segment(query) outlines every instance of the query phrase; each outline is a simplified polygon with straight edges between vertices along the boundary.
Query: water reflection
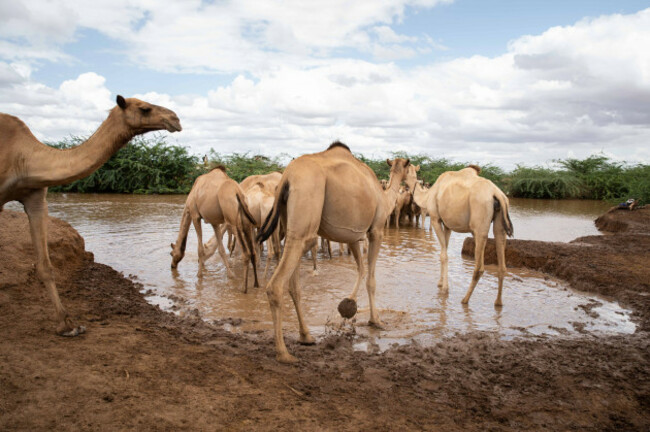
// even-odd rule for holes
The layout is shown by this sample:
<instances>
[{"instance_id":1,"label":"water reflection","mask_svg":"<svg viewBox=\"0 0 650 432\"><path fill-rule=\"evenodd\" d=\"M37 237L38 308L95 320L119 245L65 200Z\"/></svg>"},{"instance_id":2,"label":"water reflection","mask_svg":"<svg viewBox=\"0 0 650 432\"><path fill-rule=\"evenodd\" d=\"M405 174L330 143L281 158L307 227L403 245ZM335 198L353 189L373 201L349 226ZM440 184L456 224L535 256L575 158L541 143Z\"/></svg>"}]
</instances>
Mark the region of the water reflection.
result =
<instances>
[{"instance_id":1,"label":"water reflection","mask_svg":"<svg viewBox=\"0 0 650 432\"><path fill-rule=\"evenodd\" d=\"M473 272L473 261L462 258L460 253L465 235L452 233L449 248L449 293L443 293L436 287L439 276L438 245L427 219L421 228L386 229L384 241L377 264L377 302L386 330L377 330L365 325L368 318L368 303L364 285L360 290L356 329L360 335L368 337L366 347L386 347L396 342L408 341L429 344L446 335L473 330L497 331L506 338L530 334L577 334L574 323L581 323L591 332L633 332L635 328L629 318L629 312L612 303L596 297L579 294L569 289L562 283L526 269L510 269L504 283L504 307L496 310L493 305L497 285L496 266L488 266L468 305L460 305ZM204 318L221 322L232 317L239 325L229 327L234 331L271 331L272 323L265 290L250 288L247 294L242 293L242 265L237 257L230 259L237 277L229 279L218 255L207 261L202 277L197 277L198 264L194 229L189 232L186 256L175 272L170 269L169 243L175 241L186 196L151 196L50 194L50 215L64 219L77 229L85 239L87 249L95 254L96 260L111 266L127 275L133 275L152 293L149 300L165 308L198 309ZM583 201L545 201L512 199L511 217L515 226L516 238L555 241L569 241L580 236L598 234L592 220L608 208L606 203ZM305 258L301 264L302 297L306 319L315 337L321 335L342 323L335 307L352 289L356 276L354 259L334 246L331 260L323 251L318 254L319 275L312 274L310 259ZM297 335L297 325L293 305L287 292L283 299L285 332ZM258 269L265 268L267 256L263 256ZM260 283L264 286L266 282L260 271ZM273 259L269 276L277 264ZM12 204L6 208L19 209L18 205Z\"/></svg>"}]
</instances>

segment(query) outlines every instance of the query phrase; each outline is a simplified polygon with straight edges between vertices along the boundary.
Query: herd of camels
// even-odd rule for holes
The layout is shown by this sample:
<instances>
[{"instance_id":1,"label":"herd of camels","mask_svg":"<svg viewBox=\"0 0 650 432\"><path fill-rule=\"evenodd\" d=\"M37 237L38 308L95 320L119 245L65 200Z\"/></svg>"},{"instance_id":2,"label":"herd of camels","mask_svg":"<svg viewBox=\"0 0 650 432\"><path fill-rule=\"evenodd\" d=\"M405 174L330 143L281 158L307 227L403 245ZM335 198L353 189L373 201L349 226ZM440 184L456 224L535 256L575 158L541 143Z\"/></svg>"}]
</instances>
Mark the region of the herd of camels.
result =
<instances>
[{"instance_id":1,"label":"herd of camels","mask_svg":"<svg viewBox=\"0 0 650 432\"><path fill-rule=\"evenodd\" d=\"M272 314L277 359L287 364L297 360L288 351L283 338L281 300L287 281L298 319L301 344L314 344L301 309L299 261L308 250L314 254L319 238L348 245L357 265L357 277L351 292L339 305L341 315L348 318L355 314L357 292L365 277L369 300L371 325L382 326L375 302L375 268L385 228L393 212L398 223L403 199L408 196L428 216L439 241L441 266L438 287L443 291L448 291L447 248L451 232L470 233L475 237L475 268L470 285L462 302L467 303L484 270L483 256L489 230L492 224L498 259L498 289L495 306L502 306L502 287L506 270L505 259L506 236L513 236L513 226L509 216L509 202L505 194L490 181L479 176L480 168L473 165L460 170L443 173L429 189L416 179L419 167L402 158L388 159L390 174L388 181L379 181L373 171L354 156L346 145L337 141L322 152L300 156L289 163L284 172L250 177L239 183L229 178L222 165L197 178L186 200L177 241L171 244L172 268L176 267L184 255L189 227L192 223L198 237L199 272L207 259L218 250L229 277L234 276L223 243L223 235L228 232L240 247L244 270L244 293L248 286L249 261L253 268L254 286L259 286L256 266L262 243L268 240L267 252L280 260L265 288ZM165 130L173 133L182 129L177 115L171 110L136 99L117 96L117 104L94 134L78 147L65 150L54 149L38 141L23 122L14 116L0 113L0 210L8 201L20 201L27 215L36 256L36 272L49 294L56 310L57 333L64 336L76 336L85 331L84 327L74 325L59 298L47 249L47 187L69 183L91 174L134 137L150 131ZM203 245L201 220L213 225L214 237ZM363 260L362 244L367 240L367 276Z\"/></svg>"}]
</instances>

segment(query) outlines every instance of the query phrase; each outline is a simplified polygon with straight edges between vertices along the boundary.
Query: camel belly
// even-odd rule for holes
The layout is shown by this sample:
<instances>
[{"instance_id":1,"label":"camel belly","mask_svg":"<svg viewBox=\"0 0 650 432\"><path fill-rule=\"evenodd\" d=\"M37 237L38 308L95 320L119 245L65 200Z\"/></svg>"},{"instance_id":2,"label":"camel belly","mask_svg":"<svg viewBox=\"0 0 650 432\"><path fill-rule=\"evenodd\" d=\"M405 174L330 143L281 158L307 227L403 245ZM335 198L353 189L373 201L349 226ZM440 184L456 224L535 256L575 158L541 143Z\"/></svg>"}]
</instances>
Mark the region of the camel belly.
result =
<instances>
[{"instance_id":1,"label":"camel belly","mask_svg":"<svg viewBox=\"0 0 650 432\"><path fill-rule=\"evenodd\" d=\"M353 228L342 226L337 226L321 218L321 223L318 231L318 235L332 241L344 243L349 243L361 240L364 238L368 228Z\"/></svg>"}]
</instances>

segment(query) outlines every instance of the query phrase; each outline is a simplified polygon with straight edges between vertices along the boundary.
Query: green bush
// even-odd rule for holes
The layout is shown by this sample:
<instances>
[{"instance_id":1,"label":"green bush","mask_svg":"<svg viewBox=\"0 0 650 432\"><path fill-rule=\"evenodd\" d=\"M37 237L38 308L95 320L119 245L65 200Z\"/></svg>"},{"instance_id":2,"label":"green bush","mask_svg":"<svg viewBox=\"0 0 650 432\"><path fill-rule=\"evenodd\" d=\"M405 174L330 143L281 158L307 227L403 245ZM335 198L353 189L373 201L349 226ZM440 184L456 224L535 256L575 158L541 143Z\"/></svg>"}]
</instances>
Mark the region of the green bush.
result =
<instances>
[{"instance_id":1,"label":"green bush","mask_svg":"<svg viewBox=\"0 0 650 432\"><path fill-rule=\"evenodd\" d=\"M289 154L271 157L246 153L223 154L210 150L207 163L199 163L199 157L190 154L185 147L167 143L165 137L160 135L150 135L146 137L137 137L119 151L94 173L69 185L54 187L52 191L142 193L188 193L196 177L219 165L224 165L230 177L239 182L250 175L284 170L285 165L281 160L290 160ZM583 159L567 159L554 161L551 167L532 167L518 166L510 174L491 164L481 165L481 176L488 178L508 194L515 197L554 199L573 198L600 199L621 202L631 197L641 199L642 203L650 203L650 165L644 164L630 165L612 161L601 154ZM390 159L397 157L407 158L415 165L420 165L419 178L432 185L443 172L465 168L469 163L454 162L444 158L435 159L426 155L411 155L404 152L393 152ZM380 179L388 179L390 169L385 158L375 159L356 154L355 156L370 167ZM50 145L63 149L73 147L83 142L83 138L72 137Z\"/></svg>"},{"instance_id":2,"label":"green bush","mask_svg":"<svg viewBox=\"0 0 650 432\"><path fill-rule=\"evenodd\" d=\"M189 154L187 149L181 146L168 144L163 137L155 135L151 138L137 137L121 149L96 171L87 177L76 181L70 184L51 188L52 191L65 192L103 192L126 193L186 193L191 187L194 180L201 172L201 167L197 167L198 157ZM50 145L56 148L65 149L73 147L82 143L84 139L77 137L72 137Z\"/></svg>"}]
</instances>

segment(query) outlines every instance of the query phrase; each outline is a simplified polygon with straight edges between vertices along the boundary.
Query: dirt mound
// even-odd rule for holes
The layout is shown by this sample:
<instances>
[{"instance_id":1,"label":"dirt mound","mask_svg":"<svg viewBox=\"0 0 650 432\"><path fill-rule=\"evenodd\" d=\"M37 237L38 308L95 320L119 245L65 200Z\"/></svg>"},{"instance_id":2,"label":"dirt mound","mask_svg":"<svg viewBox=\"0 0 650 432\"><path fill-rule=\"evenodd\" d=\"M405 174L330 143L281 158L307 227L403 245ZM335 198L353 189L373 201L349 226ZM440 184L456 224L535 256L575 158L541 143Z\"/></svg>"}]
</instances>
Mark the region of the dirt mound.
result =
<instances>
[{"instance_id":1,"label":"dirt mound","mask_svg":"<svg viewBox=\"0 0 650 432\"><path fill-rule=\"evenodd\" d=\"M0 273L0 286L22 284L26 282L30 274L34 272L36 258L30 235L28 217L23 213L3 209L0 213ZM83 238L67 223L58 219L50 218L47 226L48 232L48 245L51 261L55 269L56 280L65 280L69 278L86 256Z\"/></svg>"},{"instance_id":2,"label":"dirt mound","mask_svg":"<svg viewBox=\"0 0 650 432\"><path fill-rule=\"evenodd\" d=\"M601 231L613 233L627 232L628 233L639 233L650 234L650 207L647 207L631 211L627 210L621 210L616 207L613 207L595 220L596 227Z\"/></svg>"},{"instance_id":3,"label":"dirt mound","mask_svg":"<svg viewBox=\"0 0 650 432\"><path fill-rule=\"evenodd\" d=\"M273 340L269 335L233 334L202 320L196 311L177 317L145 302L140 287L111 268L92 262L92 255L83 252L83 241L68 224L52 220L50 236L60 294L76 323L87 326L89 332L73 339L55 336L52 305L30 267L33 260L27 227L22 216L3 213L0 222L0 263L3 273L0 297L0 430L393 430L517 430L648 430L650 426L650 350L648 334L640 331L630 336L567 339L539 337L505 341L494 334L477 332L444 339L434 347L398 346L380 355L355 351L350 333L334 333L310 347L300 346L292 336L287 337L289 350L301 359L297 366L280 365L275 361ZM587 238L573 244L542 249L539 243L527 248L508 247L512 257L518 254L523 263L544 267L558 250L569 257L580 249L602 252L597 240ZM598 282L617 296L623 296L626 288L614 274ZM595 273L588 255L583 255L582 264L590 269L579 274ZM617 250L615 246L603 260L613 261ZM626 270L623 266L617 274L622 277Z\"/></svg>"}]
</instances>

